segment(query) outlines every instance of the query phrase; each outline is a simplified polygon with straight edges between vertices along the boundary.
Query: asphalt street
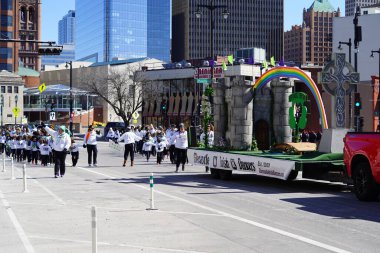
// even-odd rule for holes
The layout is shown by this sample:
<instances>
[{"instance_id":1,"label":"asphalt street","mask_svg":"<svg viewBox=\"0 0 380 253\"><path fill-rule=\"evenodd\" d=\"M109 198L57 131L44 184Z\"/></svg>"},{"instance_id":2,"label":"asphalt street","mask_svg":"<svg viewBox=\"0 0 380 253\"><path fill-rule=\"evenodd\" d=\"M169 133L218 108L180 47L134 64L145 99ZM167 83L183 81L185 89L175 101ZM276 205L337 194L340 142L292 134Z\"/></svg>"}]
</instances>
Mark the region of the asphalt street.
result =
<instances>
[{"instance_id":1,"label":"asphalt street","mask_svg":"<svg viewBox=\"0 0 380 253\"><path fill-rule=\"evenodd\" d=\"M300 179L290 182L258 177L247 174L236 174L231 181L213 180L202 167L187 166L184 172L174 173L175 167L166 161L161 165L156 165L154 156L148 163L138 154L134 167L121 167L123 159L119 151L109 147L107 143L99 143L98 167L87 167L87 153L81 149L78 167L71 167L71 156L66 157L68 164L66 175L62 178L54 178L53 167L27 165L28 185L28 193L23 193L22 164L15 164L16 180L11 180L10 164L7 160L6 172L0 172L0 252L22 253L43 252L49 253L56 252L91 252L92 247L91 234L91 207L97 206L98 252L175 252L188 253L211 252L219 253L232 252L380 252L380 202L359 202L349 188L342 184L312 181ZM150 205L149 176L154 172L155 206L158 210L147 210Z\"/></svg>"}]
</instances>

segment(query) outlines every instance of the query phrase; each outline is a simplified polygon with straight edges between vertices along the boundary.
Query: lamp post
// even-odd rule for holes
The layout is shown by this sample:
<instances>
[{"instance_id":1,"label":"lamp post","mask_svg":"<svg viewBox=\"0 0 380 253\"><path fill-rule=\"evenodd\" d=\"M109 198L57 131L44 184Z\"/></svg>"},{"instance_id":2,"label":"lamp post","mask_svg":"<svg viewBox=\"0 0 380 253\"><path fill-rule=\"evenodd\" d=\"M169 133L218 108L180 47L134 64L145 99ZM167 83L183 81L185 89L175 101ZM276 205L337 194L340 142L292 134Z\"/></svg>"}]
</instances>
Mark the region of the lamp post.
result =
<instances>
[{"instance_id":1,"label":"lamp post","mask_svg":"<svg viewBox=\"0 0 380 253\"><path fill-rule=\"evenodd\" d=\"M215 5L214 0L210 0L208 4L198 4L197 6L197 10L195 13L197 19L200 19L202 15L201 8L204 8L208 10L210 14L209 17L211 18L209 19L210 25L210 55L209 57L210 61L209 63L211 75L211 85L213 84L214 74L214 56L215 58L214 49L214 34L215 26L214 15L214 11L218 9L223 9L222 14L223 18L226 19L228 18L230 13L227 9L228 5ZM208 137L207 130L209 122L212 116L212 96L211 94L213 93L212 88L209 88L205 90L206 96L208 93L209 97L209 101L211 106L211 115L208 115L208 112L205 110L203 110L204 118L204 130L205 138L204 142L206 149L209 145L208 144Z\"/></svg>"},{"instance_id":2,"label":"lamp post","mask_svg":"<svg viewBox=\"0 0 380 253\"><path fill-rule=\"evenodd\" d=\"M73 104L72 87L72 61L68 61L70 62L66 62L66 67L67 69L69 65L70 67L70 110L69 115L70 121L70 125L69 127L71 135L73 135Z\"/></svg>"},{"instance_id":3,"label":"lamp post","mask_svg":"<svg viewBox=\"0 0 380 253\"><path fill-rule=\"evenodd\" d=\"M375 53L379 54L379 60L378 69L379 67L378 74L378 83L380 88L380 49L379 47L379 50L375 51L377 50L371 50L371 56L369 57L374 58L374 53ZM378 131L380 130L380 113L379 98L380 94L378 93L377 101L376 105L378 120L377 132Z\"/></svg>"},{"instance_id":4,"label":"lamp post","mask_svg":"<svg viewBox=\"0 0 380 253\"><path fill-rule=\"evenodd\" d=\"M350 37L348 42L344 42L340 41L339 42L338 50L342 51L342 46L340 45L347 45L349 48L349 63L352 64L352 50L351 52L352 46L352 40ZM349 121L348 124L351 129L352 127L352 108L352 92L350 92L349 95L349 119L348 117Z\"/></svg>"},{"instance_id":5,"label":"lamp post","mask_svg":"<svg viewBox=\"0 0 380 253\"><path fill-rule=\"evenodd\" d=\"M17 108L18 99L18 95L16 93L15 98L15 107ZM17 117L15 113L15 126L17 123Z\"/></svg>"},{"instance_id":6,"label":"lamp post","mask_svg":"<svg viewBox=\"0 0 380 253\"><path fill-rule=\"evenodd\" d=\"M349 62L351 65L352 61L351 63L352 56L351 58L352 52L351 50L352 46L352 40L350 37L348 42L345 42L339 41L339 44L338 49L341 50L342 50L342 46L340 45L347 45L349 48Z\"/></svg>"},{"instance_id":7,"label":"lamp post","mask_svg":"<svg viewBox=\"0 0 380 253\"><path fill-rule=\"evenodd\" d=\"M200 4L197 5L197 10L195 13L197 19L201 18L202 14L202 13L200 10L200 8L206 8L210 13L210 32L211 54L210 59L214 59L214 34L215 24L213 16L214 16L214 12L216 9L220 9L222 8L224 9L222 13L224 19L227 19L230 13L228 12L227 7L229 6L223 5L216 5L214 4L214 0L210 0L210 4L206 5Z\"/></svg>"},{"instance_id":8,"label":"lamp post","mask_svg":"<svg viewBox=\"0 0 380 253\"><path fill-rule=\"evenodd\" d=\"M3 114L4 100L4 96L2 93L0 96L0 100L1 114L1 127L3 127Z\"/></svg>"}]
</instances>

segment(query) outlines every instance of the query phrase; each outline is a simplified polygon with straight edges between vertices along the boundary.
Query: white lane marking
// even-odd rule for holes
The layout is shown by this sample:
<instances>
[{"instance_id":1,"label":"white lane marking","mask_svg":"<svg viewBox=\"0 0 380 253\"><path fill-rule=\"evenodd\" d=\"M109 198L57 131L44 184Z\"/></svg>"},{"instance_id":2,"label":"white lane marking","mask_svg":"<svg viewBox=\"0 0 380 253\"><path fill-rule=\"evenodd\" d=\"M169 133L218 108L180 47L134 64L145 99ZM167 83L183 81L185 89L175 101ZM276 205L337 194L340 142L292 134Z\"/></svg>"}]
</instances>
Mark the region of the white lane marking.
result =
<instances>
[{"instance_id":1,"label":"white lane marking","mask_svg":"<svg viewBox=\"0 0 380 253\"><path fill-rule=\"evenodd\" d=\"M22 227L13 211L10 206L8 201L6 200L4 195L0 189L0 197L1 201L7 212L9 217L15 228L19 237L21 240L24 246L24 247L28 253L35 253L35 251L26 234Z\"/></svg>"},{"instance_id":2,"label":"white lane marking","mask_svg":"<svg viewBox=\"0 0 380 253\"><path fill-rule=\"evenodd\" d=\"M66 202L51 191L45 186L41 184L41 183L34 179L32 179L33 182L39 186L54 198L60 203L63 205L67 204L66 203Z\"/></svg>"},{"instance_id":3,"label":"white lane marking","mask_svg":"<svg viewBox=\"0 0 380 253\"><path fill-rule=\"evenodd\" d=\"M170 194L155 190L155 192L164 196L195 206L226 217L245 223L276 233L284 236L289 237L302 242L322 248L327 250L338 253L350 253L352 252L323 243L295 234L267 225L247 219L225 212L209 207L199 204L195 202L184 199ZM95 174L101 175L108 178L112 179L116 179L115 177L111 176L98 172L93 171L80 167L79 168ZM134 183L130 184L145 190L150 190L150 188Z\"/></svg>"},{"instance_id":4,"label":"white lane marking","mask_svg":"<svg viewBox=\"0 0 380 253\"><path fill-rule=\"evenodd\" d=\"M65 205L66 204L64 200L59 197L50 190L45 186L43 185L35 179L33 179L29 176L27 174L27 179L30 179L41 188L55 199L60 203L63 205ZM20 170L22 169L16 166L15 167L19 170Z\"/></svg>"},{"instance_id":5,"label":"white lane marking","mask_svg":"<svg viewBox=\"0 0 380 253\"><path fill-rule=\"evenodd\" d=\"M207 213L193 212L189 212L173 211L169 211L157 210L154 212L161 213L178 214L196 215L203 216L215 216L224 217L224 215L211 213Z\"/></svg>"},{"instance_id":6,"label":"white lane marking","mask_svg":"<svg viewBox=\"0 0 380 253\"><path fill-rule=\"evenodd\" d=\"M115 244L107 242L98 242L98 245L109 246L126 247L131 248L135 248L143 250L145 249L154 250L155 252L159 251L168 252L191 253L206 253L208 252L198 251L184 250L178 249L162 248L146 246L141 246L122 243L121 244L117 243ZM30 238L45 240L54 241L58 241L74 243L90 244L92 243L91 241L81 240L74 240L58 238L54 237L44 236L38 236L34 235L29 237L32 237Z\"/></svg>"}]
</instances>

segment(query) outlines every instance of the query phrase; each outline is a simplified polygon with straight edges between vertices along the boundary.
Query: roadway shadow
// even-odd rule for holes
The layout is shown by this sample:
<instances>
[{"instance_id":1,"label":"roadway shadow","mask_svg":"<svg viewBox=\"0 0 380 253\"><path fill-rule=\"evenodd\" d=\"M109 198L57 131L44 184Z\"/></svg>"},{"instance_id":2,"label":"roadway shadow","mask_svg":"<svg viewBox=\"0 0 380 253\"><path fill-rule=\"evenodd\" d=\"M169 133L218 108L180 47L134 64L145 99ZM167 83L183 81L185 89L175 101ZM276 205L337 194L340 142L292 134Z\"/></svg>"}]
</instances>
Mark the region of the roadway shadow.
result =
<instances>
[{"instance_id":1,"label":"roadway shadow","mask_svg":"<svg viewBox=\"0 0 380 253\"><path fill-rule=\"evenodd\" d=\"M254 192L264 194L278 194L300 192L311 194L318 194L325 193L341 195L343 197L346 195L352 195L350 188L343 184L330 183L305 180L285 181L277 179L257 176L248 174L234 174L232 179L227 181L213 179L210 174L202 173L194 174L194 172L188 172L188 173L180 171L179 173L169 172L154 172L155 178L155 184L161 184L175 187L192 188L220 189L233 190L237 190L249 192ZM151 172L146 172L136 171L136 173L147 173L147 175L128 178L103 179L109 181L114 181L120 183L125 183L144 184L149 183L149 176ZM209 192L191 193L193 194L220 194L217 192L213 193Z\"/></svg>"},{"instance_id":2,"label":"roadway shadow","mask_svg":"<svg viewBox=\"0 0 380 253\"><path fill-rule=\"evenodd\" d=\"M296 198L280 199L283 201L298 205L297 209L307 212L330 217L337 219L355 220L356 219L365 220L379 223L380 221L379 208L380 210L380 201L374 202L359 202L353 194L350 199L344 198L340 198L339 196L329 197L320 197L300 198Z\"/></svg>"}]
</instances>

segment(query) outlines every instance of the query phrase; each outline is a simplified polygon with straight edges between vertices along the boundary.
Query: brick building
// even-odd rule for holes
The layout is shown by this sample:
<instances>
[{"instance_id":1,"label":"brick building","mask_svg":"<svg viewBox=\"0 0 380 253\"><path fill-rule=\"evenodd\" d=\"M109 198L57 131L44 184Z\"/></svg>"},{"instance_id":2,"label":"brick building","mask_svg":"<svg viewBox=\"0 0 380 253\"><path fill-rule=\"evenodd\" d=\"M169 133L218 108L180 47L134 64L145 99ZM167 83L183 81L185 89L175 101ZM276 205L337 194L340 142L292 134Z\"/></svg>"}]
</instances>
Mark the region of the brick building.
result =
<instances>
[{"instance_id":1,"label":"brick building","mask_svg":"<svg viewBox=\"0 0 380 253\"><path fill-rule=\"evenodd\" d=\"M329 61L332 52L333 20L334 17L340 17L340 8L336 12L335 10L328 0L315 0L311 6L303 11L303 22L302 26L297 25L293 26L291 30L284 33L284 56L286 61L293 61L300 65L303 64L312 64L320 66L323 66L325 62Z\"/></svg>"},{"instance_id":2,"label":"brick building","mask_svg":"<svg viewBox=\"0 0 380 253\"><path fill-rule=\"evenodd\" d=\"M1 16L1 39L41 40L41 0L1 0L0 10ZM23 62L23 66L39 71L40 69L40 62L37 49L37 44L26 42L21 43L19 42L0 42L0 70L5 70L17 73L19 65L19 61Z\"/></svg>"}]
</instances>

